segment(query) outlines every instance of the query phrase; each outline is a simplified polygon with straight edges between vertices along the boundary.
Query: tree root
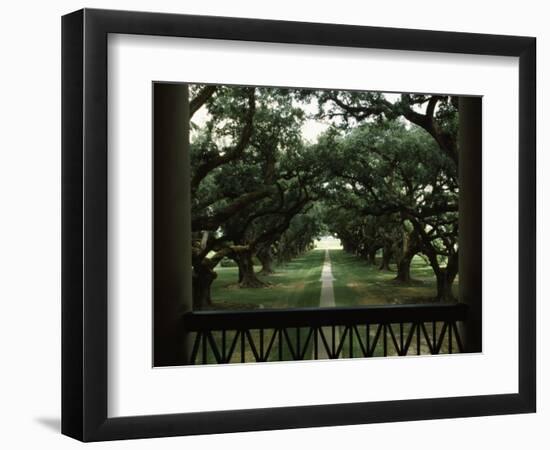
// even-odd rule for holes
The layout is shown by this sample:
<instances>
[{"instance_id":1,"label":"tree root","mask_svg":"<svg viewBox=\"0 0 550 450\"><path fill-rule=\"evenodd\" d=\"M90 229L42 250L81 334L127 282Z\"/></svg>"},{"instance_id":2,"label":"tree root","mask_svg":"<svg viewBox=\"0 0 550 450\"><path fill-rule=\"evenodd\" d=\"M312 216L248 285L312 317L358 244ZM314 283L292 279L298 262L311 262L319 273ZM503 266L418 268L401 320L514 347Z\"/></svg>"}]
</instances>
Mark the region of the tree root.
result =
<instances>
[{"instance_id":1,"label":"tree root","mask_svg":"<svg viewBox=\"0 0 550 450\"><path fill-rule=\"evenodd\" d=\"M240 282L239 285L240 288L261 288L269 286L269 284L258 279L247 279Z\"/></svg>"}]
</instances>

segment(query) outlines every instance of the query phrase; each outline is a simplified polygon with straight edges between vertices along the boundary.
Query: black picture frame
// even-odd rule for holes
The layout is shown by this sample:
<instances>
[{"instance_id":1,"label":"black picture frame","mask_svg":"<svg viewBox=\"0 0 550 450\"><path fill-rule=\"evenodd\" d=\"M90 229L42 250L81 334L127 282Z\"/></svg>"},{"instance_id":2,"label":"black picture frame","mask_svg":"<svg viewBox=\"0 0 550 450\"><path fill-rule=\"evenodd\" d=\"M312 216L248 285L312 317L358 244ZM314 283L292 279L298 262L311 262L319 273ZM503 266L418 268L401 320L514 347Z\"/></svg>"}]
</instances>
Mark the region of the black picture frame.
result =
<instances>
[{"instance_id":1,"label":"black picture frame","mask_svg":"<svg viewBox=\"0 0 550 450\"><path fill-rule=\"evenodd\" d=\"M104 10L84 9L62 17L62 433L83 441L91 441L341 425L535 412L536 404L536 84L536 38L525 37L310 23ZM337 404L108 418L107 413L107 124L107 37L109 33L251 41L504 56L519 57L519 305L519 393L493 395Z\"/></svg>"}]
</instances>

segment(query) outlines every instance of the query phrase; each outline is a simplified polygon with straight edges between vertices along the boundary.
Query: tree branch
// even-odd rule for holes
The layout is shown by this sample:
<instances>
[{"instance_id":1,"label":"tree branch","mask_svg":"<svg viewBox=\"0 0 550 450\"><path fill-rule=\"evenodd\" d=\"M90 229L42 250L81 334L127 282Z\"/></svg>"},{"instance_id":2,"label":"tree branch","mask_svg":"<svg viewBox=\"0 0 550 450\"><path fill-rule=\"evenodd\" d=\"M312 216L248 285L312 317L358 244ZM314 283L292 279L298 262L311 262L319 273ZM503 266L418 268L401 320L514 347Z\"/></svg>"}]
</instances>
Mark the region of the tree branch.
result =
<instances>
[{"instance_id":1,"label":"tree branch","mask_svg":"<svg viewBox=\"0 0 550 450\"><path fill-rule=\"evenodd\" d=\"M201 89L195 97L190 102L189 109L190 107L190 118L210 99L217 89L217 85L206 85Z\"/></svg>"},{"instance_id":2,"label":"tree branch","mask_svg":"<svg viewBox=\"0 0 550 450\"><path fill-rule=\"evenodd\" d=\"M226 149L223 153L206 160L206 161L195 170L195 173L191 181L191 186L192 192L195 192L202 180L214 169L222 165L238 159L243 153L250 141L253 130L253 120L255 112L255 88L251 88L246 90L248 91L248 106L245 118L245 122L240 135L239 140L233 149Z\"/></svg>"}]
</instances>

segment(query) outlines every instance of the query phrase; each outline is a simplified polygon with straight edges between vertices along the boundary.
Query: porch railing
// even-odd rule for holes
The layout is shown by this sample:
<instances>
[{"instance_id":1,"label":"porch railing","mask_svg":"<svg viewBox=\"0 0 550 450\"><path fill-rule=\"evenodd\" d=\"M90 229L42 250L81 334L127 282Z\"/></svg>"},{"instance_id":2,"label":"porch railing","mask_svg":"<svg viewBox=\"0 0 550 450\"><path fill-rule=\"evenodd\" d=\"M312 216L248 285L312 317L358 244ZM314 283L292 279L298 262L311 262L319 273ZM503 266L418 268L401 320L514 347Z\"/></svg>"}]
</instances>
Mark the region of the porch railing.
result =
<instances>
[{"instance_id":1,"label":"porch railing","mask_svg":"<svg viewBox=\"0 0 550 450\"><path fill-rule=\"evenodd\" d=\"M467 307L464 303L451 304L394 305L330 308L314 308L237 311L203 311L186 313L183 317L183 325L191 341L189 364L213 364L319 359L328 359L416 354L434 354L463 352L462 340L457 323L467 318Z\"/></svg>"}]
</instances>

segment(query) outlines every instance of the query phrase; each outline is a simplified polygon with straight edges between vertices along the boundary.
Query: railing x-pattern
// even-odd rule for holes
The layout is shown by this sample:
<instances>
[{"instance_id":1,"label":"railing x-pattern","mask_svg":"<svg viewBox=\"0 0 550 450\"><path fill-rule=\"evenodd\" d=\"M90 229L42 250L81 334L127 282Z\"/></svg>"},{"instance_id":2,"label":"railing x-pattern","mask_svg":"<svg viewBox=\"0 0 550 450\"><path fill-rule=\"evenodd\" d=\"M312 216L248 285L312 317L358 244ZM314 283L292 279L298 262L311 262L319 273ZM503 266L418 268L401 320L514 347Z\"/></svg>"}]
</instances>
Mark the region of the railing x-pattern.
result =
<instances>
[{"instance_id":1,"label":"railing x-pattern","mask_svg":"<svg viewBox=\"0 0 550 450\"><path fill-rule=\"evenodd\" d=\"M309 360L385 356L405 356L411 354L422 354L459 353L464 351L458 324L467 318L467 305L453 304L393 305L332 308L315 308L238 311L210 311L190 312L183 315L183 326L190 341L189 364L218 364L297 360Z\"/></svg>"}]
</instances>

